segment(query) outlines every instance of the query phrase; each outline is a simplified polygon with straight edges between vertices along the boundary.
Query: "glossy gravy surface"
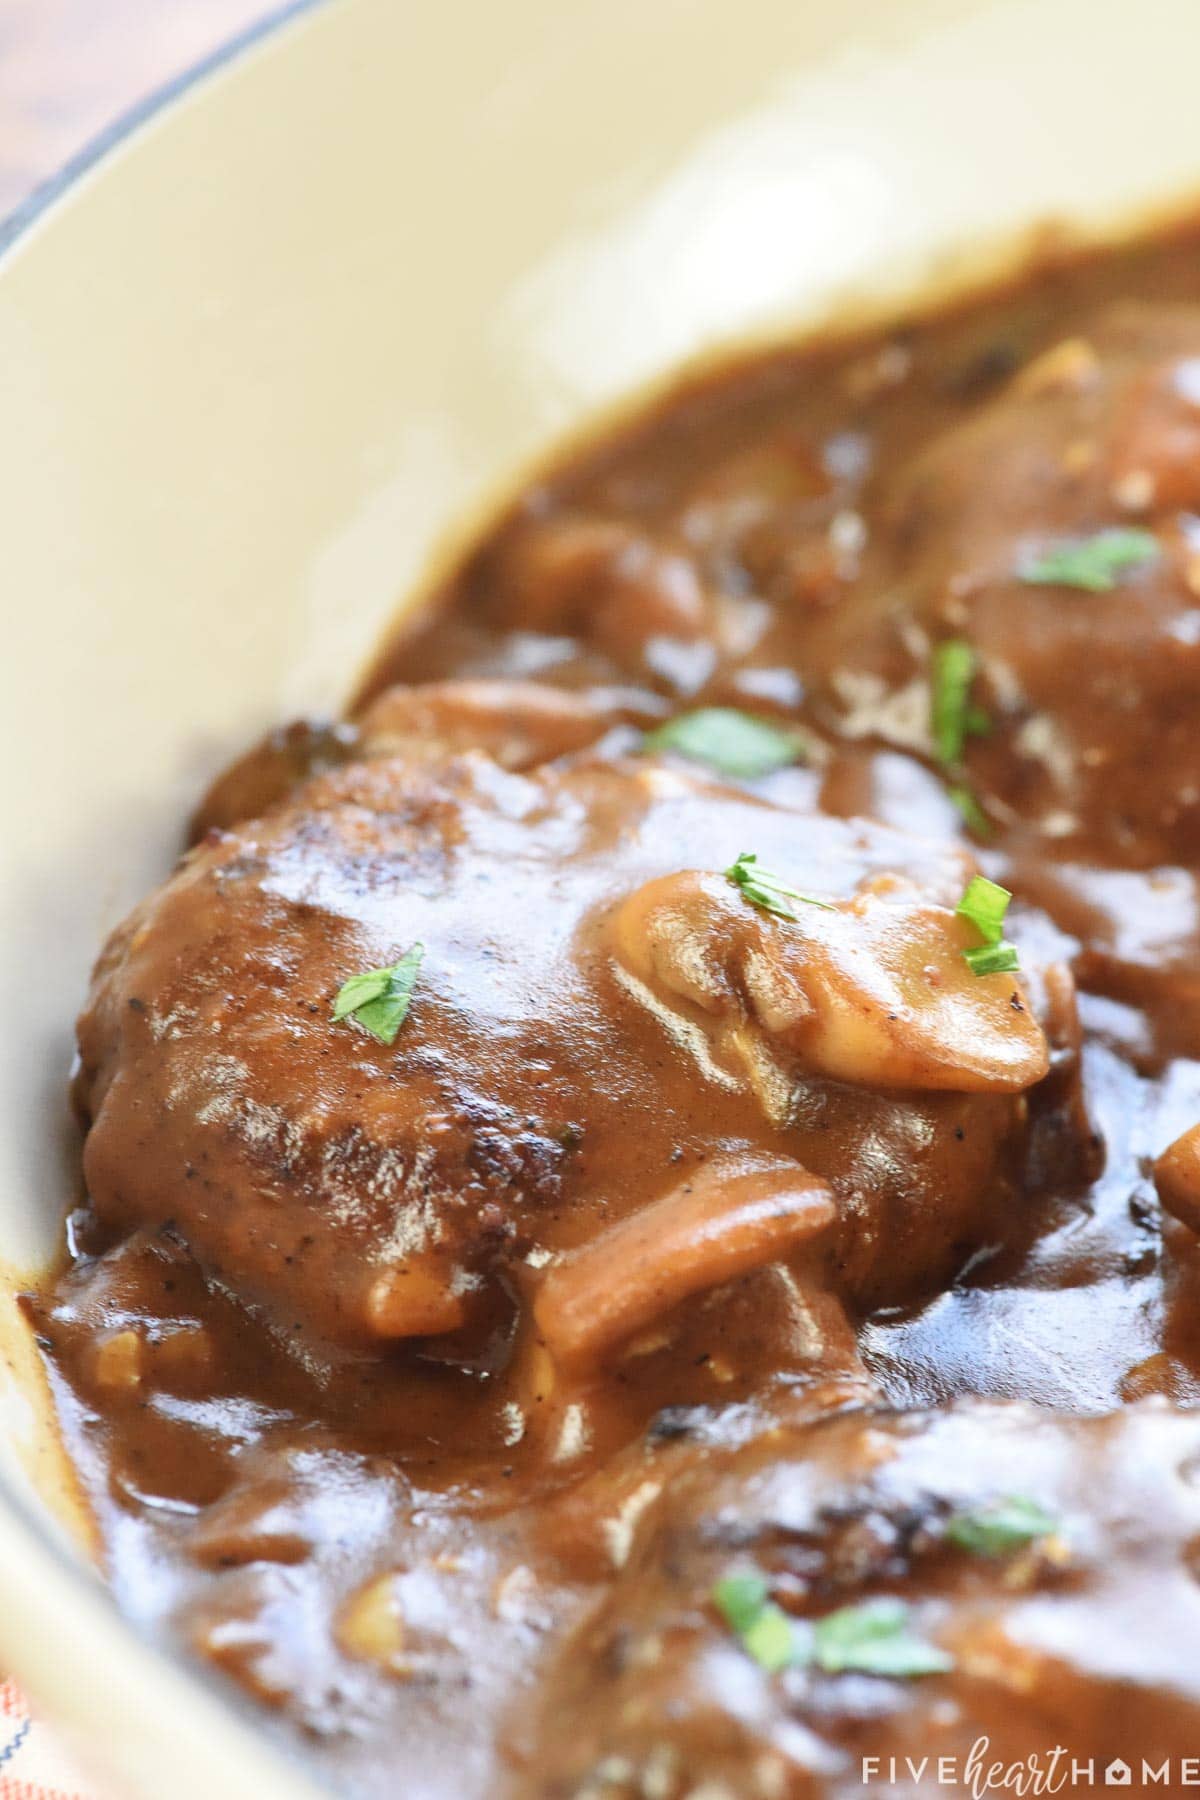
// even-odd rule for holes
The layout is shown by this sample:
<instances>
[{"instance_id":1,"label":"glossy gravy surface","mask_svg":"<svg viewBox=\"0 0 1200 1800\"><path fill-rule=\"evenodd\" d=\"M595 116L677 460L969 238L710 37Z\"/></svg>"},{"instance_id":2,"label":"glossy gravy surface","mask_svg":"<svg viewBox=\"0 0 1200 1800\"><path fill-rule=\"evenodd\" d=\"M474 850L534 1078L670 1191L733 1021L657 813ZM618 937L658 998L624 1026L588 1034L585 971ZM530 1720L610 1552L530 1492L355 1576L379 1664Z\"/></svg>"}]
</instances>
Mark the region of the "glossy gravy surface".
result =
<instances>
[{"instance_id":1,"label":"glossy gravy surface","mask_svg":"<svg viewBox=\"0 0 1200 1800\"><path fill-rule=\"evenodd\" d=\"M704 377L531 489L389 647L346 722L286 729L221 777L200 811L191 855L105 949L79 1033L86 1200L71 1216L63 1268L28 1306L121 1608L239 1682L336 1791L359 1796L783 1797L864 1792L863 1757L964 1751L982 1729L1012 1758L1067 1743L1075 1756L1200 1755L1198 1535L1200 1152L1186 1136L1200 1119L1200 239L1194 233L1039 270L996 296L847 343L801 345ZM945 1665L920 1673L761 1664L712 1601L724 1571L752 1564L800 1631L841 1607L897 1599ZM654 737L670 721L719 706L795 733L796 759L741 778ZM329 1016L340 981L422 944L425 961L393 1044ZM1019 970L974 976L958 899L979 870L1010 890ZM1034 1498L1050 1523L1006 1559L962 1551L953 1521L1012 1494ZM939 646L969 645L973 724L938 742ZM751 901L728 873L745 851L798 885L786 917Z\"/></svg>"}]
</instances>

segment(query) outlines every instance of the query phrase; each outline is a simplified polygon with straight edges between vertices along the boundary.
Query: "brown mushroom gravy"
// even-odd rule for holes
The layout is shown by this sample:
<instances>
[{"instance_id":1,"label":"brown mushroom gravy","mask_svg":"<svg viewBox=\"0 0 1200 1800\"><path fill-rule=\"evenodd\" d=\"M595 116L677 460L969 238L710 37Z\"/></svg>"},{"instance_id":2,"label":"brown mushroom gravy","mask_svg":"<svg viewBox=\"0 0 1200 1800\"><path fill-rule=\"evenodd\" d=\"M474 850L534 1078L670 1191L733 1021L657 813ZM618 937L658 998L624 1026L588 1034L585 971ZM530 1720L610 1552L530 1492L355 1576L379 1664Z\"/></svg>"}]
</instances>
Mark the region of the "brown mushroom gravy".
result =
<instances>
[{"instance_id":1,"label":"brown mushroom gravy","mask_svg":"<svg viewBox=\"0 0 1200 1800\"><path fill-rule=\"evenodd\" d=\"M347 719L281 729L214 784L182 861L104 947L80 1024L76 1085L86 1189L55 1281L27 1302L119 1605L142 1627L230 1676L337 1793L419 1800L760 1800L922 1790L904 1758L968 1757L981 1736L999 1761L1200 1758L1200 506L1200 237L1192 228L1127 248L1048 261L1002 291L870 333L786 347L696 378L529 489L393 639Z\"/></svg>"}]
</instances>

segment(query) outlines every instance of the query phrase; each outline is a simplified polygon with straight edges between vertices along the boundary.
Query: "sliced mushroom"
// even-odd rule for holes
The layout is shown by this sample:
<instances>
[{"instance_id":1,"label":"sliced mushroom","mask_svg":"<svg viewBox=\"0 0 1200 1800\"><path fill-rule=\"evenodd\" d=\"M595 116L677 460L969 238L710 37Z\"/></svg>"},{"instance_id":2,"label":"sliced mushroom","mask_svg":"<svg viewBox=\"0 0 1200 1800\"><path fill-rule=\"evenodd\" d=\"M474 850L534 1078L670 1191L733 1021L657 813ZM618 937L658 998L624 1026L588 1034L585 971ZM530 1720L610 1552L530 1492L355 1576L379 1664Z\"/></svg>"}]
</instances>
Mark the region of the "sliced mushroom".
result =
<instances>
[{"instance_id":1,"label":"sliced mushroom","mask_svg":"<svg viewBox=\"0 0 1200 1800\"><path fill-rule=\"evenodd\" d=\"M570 692L534 683L494 680L465 680L418 686L388 688L374 700L358 721L366 756L399 755L413 761L434 762L446 755L481 749L506 768L520 771L586 747L612 726L624 722L650 723L650 715L623 690L599 689Z\"/></svg>"},{"instance_id":2,"label":"sliced mushroom","mask_svg":"<svg viewBox=\"0 0 1200 1800\"><path fill-rule=\"evenodd\" d=\"M792 920L755 910L722 876L686 871L650 882L627 900L614 922L618 961L655 997L702 1023L718 1063L751 1069L765 1047L784 1052L804 1071L864 1086L969 1093L1023 1091L1044 1077L1050 1065L1047 1041L1015 974L975 975L962 953L979 941L973 925L899 876L876 876L851 899L832 906L795 901Z\"/></svg>"},{"instance_id":3,"label":"sliced mushroom","mask_svg":"<svg viewBox=\"0 0 1200 1800\"><path fill-rule=\"evenodd\" d=\"M691 1294L712 1288L788 1255L831 1228L837 1215L830 1187L783 1157L722 1156L642 1210L627 1217L548 1272L535 1299L534 1320L554 1359L578 1368L593 1363Z\"/></svg>"},{"instance_id":4,"label":"sliced mushroom","mask_svg":"<svg viewBox=\"0 0 1200 1800\"><path fill-rule=\"evenodd\" d=\"M1154 1165L1154 1178L1160 1201L1165 1210L1194 1232L1200 1233L1200 1122L1190 1128L1172 1143L1158 1158Z\"/></svg>"}]
</instances>

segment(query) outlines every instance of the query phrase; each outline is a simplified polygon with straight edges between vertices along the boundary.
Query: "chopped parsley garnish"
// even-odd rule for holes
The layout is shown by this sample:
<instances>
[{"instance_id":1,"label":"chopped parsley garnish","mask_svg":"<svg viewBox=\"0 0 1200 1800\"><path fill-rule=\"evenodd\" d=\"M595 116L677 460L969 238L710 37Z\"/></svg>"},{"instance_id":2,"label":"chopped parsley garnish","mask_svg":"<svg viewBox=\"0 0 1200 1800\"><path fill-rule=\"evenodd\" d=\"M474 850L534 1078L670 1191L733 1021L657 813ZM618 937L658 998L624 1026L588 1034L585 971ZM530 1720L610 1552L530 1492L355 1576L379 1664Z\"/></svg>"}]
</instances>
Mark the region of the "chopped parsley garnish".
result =
<instances>
[{"instance_id":1,"label":"chopped parsley garnish","mask_svg":"<svg viewBox=\"0 0 1200 1800\"><path fill-rule=\"evenodd\" d=\"M1012 897L1010 891L982 876L976 876L971 880L956 909L957 914L975 925L984 941L981 945L963 950L964 958L975 975L980 976L1014 971L1019 965L1016 948L1003 940L1004 919Z\"/></svg>"},{"instance_id":2,"label":"chopped parsley garnish","mask_svg":"<svg viewBox=\"0 0 1200 1800\"><path fill-rule=\"evenodd\" d=\"M964 784L951 784L945 789L947 797L958 811L968 828L979 837L989 837L992 831L992 824L972 789Z\"/></svg>"},{"instance_id":3,"label":"chopped parsley garnish","mask_svg":"<svg viewBox=\"0 0 1200 1800\"><path fill-rule=\"evenodd\" d=\"M741 892L750 903L774 915L794 922L798 917L785 902L790 900L817 907L823 910L836 910L830 904L801 892L774 873L759 866L756 853L743 852L724 874Z\"/></svg>"},{"instance_id":4,"label":"chopped parsley garnish","mask_svg":"<svg viewBox=\"0 0 1200 1800\"><path fill-rule=\"evenodd\" d=\"M999 1557L1054 1533L1058 1527L1058 1520L1037 1502L1026 1496L1008 1496L956 1513L946 1527L946 1537L959 1547L976 1555Z\"/></svg>"},{"instance_id":5,"label":"chopped parsley garnish","mask_svg":"<svg viewBox=\"0 0 1200 1800\"><path fill-rule=\"evenodd\" d=\"M648 751L670 751L733 778L755 779L805 759L806 741L801 732L732 708L712 707L680 715L645 735L642 748Z\"/></svg>"},{"instance_id":6,"label":"chopped parsley garnish","mask_svg":"<svg viewBox=\"0 0 1200 1800\"><path fill-rule=\"evenodd\" d=\"M1002 943L995 945L986 945L964 951L964 957L973 973L977 976L1014 972L1019 968L1019 960L1016 948L1012 944Z\"/></svg>"},{"instance_id":7,"label":"chopped parsley garnish","mask_svg":"<svg viewBox=\"0 0 1200 1800\"><path fill-rule=\"evenodd\" d=\"M969 884L956 909L958 914L976 925L988 944L1000 943L1003 935L1003 924L1012 896L1010 891L982 876L975 876Z\"/></svg>"},{"instance_id":8,"label":"chopped parsley garnish","mask_svg":"<svg viewBox=\"0 0 1200 1800\"><path fill-rule=\"evenodd\" d=\"M425 953L423 944L417 943L394 965L352 976L341 987L334 1003L332 1017L335 1022L351 1016L380 1042L389 1045L393 1043L408 1014L412 994Z\"/></svg>"},{"instance_id":9,"label":"chopped parsley garnish","mask_svg":"<svg viewBox=\"0 0 1200 1800\"><path fill-rule=\"evenodd\" d=\"M1051 546L1038 557L1024 565L1019 572L1022 580L1033 585L1062 585L1092 592L1106 592L1114 589L1120 574L1158 559L1161 548L1154 534L1144 529L1132 527L1114 527L1101 530L1088 538L1064 540Z\"/></svg>"},{"instance_id":10,"label":"chopped parsley garnish","mask_svg":"<svg viewBox=\"0 0 1200 1800\"><path fill-rule=\"evenodd\" d=\"M740 1634L743 1647L764 1670L771 1673L803 1660L802 1641L799 1637L790 1618L778 1606L768 1602L748 1627Z\"/></svg>"},{"instance_id":11,"label":"chopped parsley garnish","mask_svg":"<svg viewBox=\"0 0 1200 1800\"><path fill-rule=\"evenodd\" d=\"M843 1608L811 1624L796 1621L769 1599L767 1585L758 1573L731 1573L713 1589L713 1603L739 1639L744 1650L769 1674L791 1666L812 1665L829 1674L855 1672L893 1677L915 1677L948 1671L954 1662L945 1652L921 1638L911 1625L910 1609L899 1600L886 1596Z\"/></svg>"},{"instance_id":12,"label":"chopped parsley garnish","mask_svg":"<svg viewBox=\"0 0 1200 1800\"><path fill-rule=\"evenodd\" d=\"M931 733L936 759L946 767L959 764L968 737L986 735L992 724L986 712L971 702L970 691L979 665L973 646L964 639L948 639L934 647L931 659Z\"/></svg>"},{"instance_id":13,"label":"chopped parsley garnish","mask_svg":"<svg viewBox=\"0 0 1200 1800\"><path fill-rule=\"evenodd\" d=\"M768 1604L768 1587L764 1578L756 1571L738 1571L723 1577L716 1585L713 1591L714 1603L730 1627L740 1635L748 1630Z\"/></svg>"},{"instance_id":14,"label":"chopped parsley garnish","mask_svg":"<svg viewBox=\"0 0 1200 1800\"><path fill-rule=\"evenodd\" d=\"M789 1616L769 1599L766 1581L754 1571L725 1576L713 1589L713 1601L722 1616L741 1641L742 1646L767 1673L774 1673L794 1663L805 1660L803 1641Z\"/></svg>"},{"instance_id":15,"label":"chopped parsley garnish","mask_svg":"<svg viewBox=\"0 0 1200 1800\"><path fill-rule=\"evenodd\" d=\"M816 1622L813 1633L813 1658L821 1669L831 1674L849 1671L893 1677L915 1677L944 1672L953 1667L953 1659L943 1650L921 1638L911 1626L909 1608L899 1599L884 1597L845 1607Z\"/></svg>"}]
</instances>

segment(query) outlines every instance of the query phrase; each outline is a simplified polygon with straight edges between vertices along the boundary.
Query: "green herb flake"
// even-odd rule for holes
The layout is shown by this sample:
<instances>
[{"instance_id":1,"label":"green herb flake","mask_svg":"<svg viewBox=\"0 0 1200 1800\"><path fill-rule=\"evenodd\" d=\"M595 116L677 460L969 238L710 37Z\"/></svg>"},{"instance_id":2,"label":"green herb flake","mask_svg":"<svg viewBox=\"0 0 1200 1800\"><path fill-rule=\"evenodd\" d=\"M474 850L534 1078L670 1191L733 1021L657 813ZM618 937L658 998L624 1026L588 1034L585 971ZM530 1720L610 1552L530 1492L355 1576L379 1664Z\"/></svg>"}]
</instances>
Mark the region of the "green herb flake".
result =
<instances>
[{"instance_id":1,"label":"green herb flake","mask_svg":"<svg viewBox=\"0 0 1200 1800\"><path fill-rule=\"evenodd\" d=\"M984 838L990 837L992 830L991 822L972 789L964 784L953 784L946 787L946 796L959 812L969 830L979 837Z\"/></svg>"},{"instance_id":2,"label":"green herb flake","mask_svg":"<svg viewBox=\"0 0 1200 1800\"><path fill-rule=\"evenodd\" d=\"M733 1573L722 1578L715 1586L713 1592L714 1603L730 1627L740 1635L749 1629L768 1603L768 1587L763 1577L755 1571Z\"/></svg>"},{"instance_id":3,"label":"green herb flake","mask_svg":"<svg viewBox=\"0 0 1200 1800\"><path fill-rule=\"evenodd\" d=\"M1027 1497L1017 1495L999 1498L983 1505L956 1513L946 1525L946 1538L969 1553L990 1557L999 1557L1054 1533L1060 1522L1037 1502Z\"/></svg>"},{"instance_id":4,"label":"green herb flake","mask_svg":"<svg viewBox=\"0 0 1200 1800\"><path fill-rule=\"evenodd\" d=\"M732 708L712 707L679 715L646 735L641 748L649 752L670 751L692 761L705 764L721 774L738 779L755 779L804 760L807 742L801 732Z\"/></svg>"},{"instance_id":5,"label":"green herb flake","mask_svg":"<svg viewBox=\"0 0 1200 1800\"><path fill-rule=\"evenodd\" d=\"M1015 971L1018 966L1018 955L1015 947L1003 941L1003 924L1012 896L1010 891L982 876L977 876L972 879L959 902L955 913L975 925L984 941L981 945L963 950L964 958L974 974L980 976Z\"/></svg>"},{"instance_id":6,"label":"green herb flake","mask_svg":"<svg viewBox=\"0 0 1200 1800\"><path fill-rule=\"evenodd\" d=\"M391 1046L407 1016L413 992L425 953L423 944L417 943L394 965L352 976L342 986L334 1002L332 1017L335 1022L351 1016L380 1042Z\"/></svg>"},{"instance_id":7,"label":"green herb flake","mask_svg":"<svg viewBox=\"0 0 1200 1800\"><path fill-rule=\"evenodd\" d=\"M1153 533L1139 528L1114 527L1102 530L1087 538L1062 540L1019 569L1020 578L1028 584L1067 586L1091 592L1112 592L1123 573L1157 560L1161 548Z\"/></svg>"},{"instance_id":8,"label":"green herb flake","mask_svg":"<svg viewBox=\"0 0 1200 1800\"><path fill-rule=\"evenodd\" d=\"M1010 891L981 875L972 879L959 902L955 912L976 925L986 944L999 944L1003 936L1003 924L1012 895Z\"/></svg>"},{"instance_id":9,"label":"green herb flake","mask_svg":"<svg viewBox=\"0 0 1200 1800\"><path fill-rule=\"evenodd\" d=\"M952 1658L913 1630L909 1608L895 1598L878 1598L838 1610L811 1625L794 1620L768 1597L767 1583L757 1572L734 1572L717 1583L711 1596L718 1611L740 1640L743 1649L769 1674L788 1667L812 1664L828 1674L855 1672L900 1678L915 1677L948 1671L953 1665Z\"/></svg>"},{"instance_id":10,"label":"green herb flake","mask_svg":"<svg viewBox=\"0 0 1200 1800\"><path fill-rule=\"evenodd\" d=\"M775 1673L805 1659L805 1652L789 1616L778 1606L768 1603L753 1622L741 1635L742 1646L767 1673Z\"/></svg>"},{"instance_id":11,"label":"green herb flake","mask_svg":"<svg viewBox=\"0 0 1200 1800\"><path fill-rule=\"evenodd\" d=\"M930 729L936 758L944 767L959 764L968 737L986 735L991 727L990 718L982 708L972 703L970 693L978 667L978 659L972 645L964 639L948 639L937 645L932 652L930 687Z\"/></svg>"},{"instance_id":12,"label":"green herb flake","mask_svg":"<svg viewBox=\"0 0 1200 1800\"><path fill-rule=\"evenodd\" d=\"M807 1659L806 1645L794 1622L779 1606L769 1600L767 1583L756 1571L731 1573L716 1584L712 1597L718 1611L738 1637L744 1650L769 1674Z\"/></svg>"},{"instance_id":13,"label":"green herb flake","mask_svg":"<svg viewBox=\"0 0 1200 1800\"><path fill-rule=\"evenodd\" d=\"M837 910L828 903L801 892L774 873L759 866L756 853L743 852L724 874L750 903L773 915L795 922L798 916L786 903L794 901L826 910Z\"/></svg>"},{"instance_id":14,"label":"green herb flake","mask_svg":"<svg viewBox=\"0 0 1200 1800\"><path fill-rule=\"evenodd\" d=\"M1012 944L1003 943L996 945L986 945L965 950L963 954L968 965L977 977L1014 972L1019 968L1018 952Z\"/></svg>"},{"instance_id":15,"label":"green herb flake","mask_svg":"<svg viewBox=\"0 0 1200 1800\"><path fill-rule=\"evenodd\" d=\"M922 1638L912 1627L909 1607L895 1598L879 1598L841 1609L815 1622L813 1637L813 1660L826 1673L856 1672L874 1675L907 1678L946 1672L953 1667L953 1659L945 1652Z\"/></svg>"}]
</instances>

